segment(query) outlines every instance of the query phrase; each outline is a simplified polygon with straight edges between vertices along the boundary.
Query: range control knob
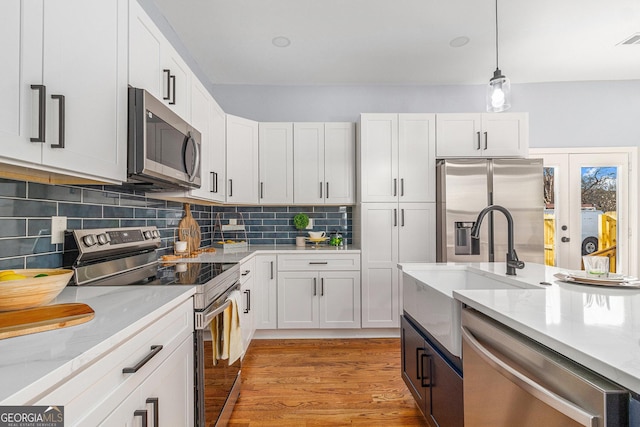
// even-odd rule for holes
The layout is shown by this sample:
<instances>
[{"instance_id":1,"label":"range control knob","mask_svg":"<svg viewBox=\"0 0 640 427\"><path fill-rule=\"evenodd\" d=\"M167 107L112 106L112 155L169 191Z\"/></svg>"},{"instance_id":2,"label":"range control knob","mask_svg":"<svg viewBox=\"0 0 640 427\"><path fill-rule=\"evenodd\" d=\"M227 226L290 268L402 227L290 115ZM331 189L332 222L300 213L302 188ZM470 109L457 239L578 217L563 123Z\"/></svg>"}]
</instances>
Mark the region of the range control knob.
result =
<instances>
[{"instance_id":1,"label":"range control knob","mask_svg":"<svg viewBox=\"0 0 640 427\"><path fill-rule=\"evenodd\" d=\"M152 232L153 237L156 238L160 238L160 234L158 230L156 229L155 228Z\"/></svg>"},{"instance_id":2,"label":"range control knob","mask_svg":"<svg viewBox=\"0 0 640 427\"><path fill-rule=\"evenodd\" d=\"M97 241L99 245L103 245L108 243L109 241L108 235L106 233L102 233L102 234L97 235Z\"/></svg>"},{"instance_id":3,"label":"range control knob","mask_svg":"<svg viewBox=\"0 0 640 427\"><path fill-rule=\"evenodd\" d=\"M145 239L151 239L152 237L152 235L151 231L144 231L144 233L143 234Z\"/></svg>"},{"instance_id":4,"label":"range control knob","mask_svg":"<svg viewBox=\"0 0 640 427\"><path fill-rule=\"evenodd\" d=\"M85 235L82 239L83 243L87 246L89 247L93 246L97 243L94 235Z\"/></svg>"}]
</instances>

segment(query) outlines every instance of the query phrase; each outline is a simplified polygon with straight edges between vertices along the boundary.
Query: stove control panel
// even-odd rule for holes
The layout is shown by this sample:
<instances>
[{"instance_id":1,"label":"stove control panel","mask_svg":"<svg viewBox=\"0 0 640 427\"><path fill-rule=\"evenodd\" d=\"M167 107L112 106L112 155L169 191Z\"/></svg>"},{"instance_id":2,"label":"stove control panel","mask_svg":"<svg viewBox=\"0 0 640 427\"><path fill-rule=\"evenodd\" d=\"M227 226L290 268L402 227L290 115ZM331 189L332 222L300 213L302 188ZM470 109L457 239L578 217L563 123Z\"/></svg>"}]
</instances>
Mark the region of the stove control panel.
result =
<instances>
[{"instance_id":1,"label":"stove control panel","mask_svg":"<svg viewBox=\"0 0 640 427\"><path fill-rule=\"evenodd\" d=\"M102 254L109 255L130 252L140 250L146 250L158 248L161 244L161 237L158 229L154 226L138 227L72 230L66 233L65 244L65 251L70 250L77 250L79 253L79 258L90 254L93 258Z\"/></svg>"}]
</instances>

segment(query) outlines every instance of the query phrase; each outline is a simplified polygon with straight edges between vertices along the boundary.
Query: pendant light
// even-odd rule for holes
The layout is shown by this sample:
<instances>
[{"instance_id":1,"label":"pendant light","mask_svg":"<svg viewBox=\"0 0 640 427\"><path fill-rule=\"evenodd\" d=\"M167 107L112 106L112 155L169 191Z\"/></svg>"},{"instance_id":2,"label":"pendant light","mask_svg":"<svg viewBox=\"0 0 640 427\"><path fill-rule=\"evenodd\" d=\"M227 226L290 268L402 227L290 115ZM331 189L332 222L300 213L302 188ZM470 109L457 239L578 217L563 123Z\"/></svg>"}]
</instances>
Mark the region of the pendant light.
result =
<instances>
[{"instance_id":1,"label":"pendant light","mask_svg":"<svg viewBox=\"0 0 640 427\"><path fill-rule=\"evenodd\" d=\"M504 76L499 68L498 61L498 5L496 0L495 3L495 10L496 56L496 69L487 87L486 103L487 103L487 112L499 112L507 110L511 107L510 94L510 80Z\"/></svg>"}]
</instances>

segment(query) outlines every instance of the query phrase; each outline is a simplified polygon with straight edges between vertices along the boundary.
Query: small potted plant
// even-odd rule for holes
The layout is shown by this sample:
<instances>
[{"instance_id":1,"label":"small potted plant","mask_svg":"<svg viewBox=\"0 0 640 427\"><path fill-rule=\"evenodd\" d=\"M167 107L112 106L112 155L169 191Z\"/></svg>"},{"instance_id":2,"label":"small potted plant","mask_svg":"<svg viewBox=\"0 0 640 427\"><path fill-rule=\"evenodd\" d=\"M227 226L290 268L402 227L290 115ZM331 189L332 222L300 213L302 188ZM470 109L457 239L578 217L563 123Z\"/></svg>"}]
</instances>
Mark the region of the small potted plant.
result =
<instances>
[{"instance_id":1,"label":"small potted plant","mask_svg":"<svg viewBox=\"0 0 640 427\"><path fill-rule=\"evenodd\" d=\"M309 224L309 216L303 213L299 213L293 217L293 221L294 225L298 231L299 236L296 236L296 246L305 246L305 237L302 230L306 229Z\"/></svg>"}]
</instances>

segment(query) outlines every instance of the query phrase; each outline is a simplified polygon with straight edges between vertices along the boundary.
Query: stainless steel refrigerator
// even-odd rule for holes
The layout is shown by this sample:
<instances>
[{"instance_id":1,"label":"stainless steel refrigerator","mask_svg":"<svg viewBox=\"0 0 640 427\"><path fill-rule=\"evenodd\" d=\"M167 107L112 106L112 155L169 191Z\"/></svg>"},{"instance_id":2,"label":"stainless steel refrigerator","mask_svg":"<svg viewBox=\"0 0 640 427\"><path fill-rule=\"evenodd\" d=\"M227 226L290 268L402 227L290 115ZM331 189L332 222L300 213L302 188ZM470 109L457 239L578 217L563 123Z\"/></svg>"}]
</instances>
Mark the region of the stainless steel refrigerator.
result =
<instances>
[{"instance_id":1,"label":"stainless steel refrigerator","mask_svg":"<svg viewBox=\"0 0 640 427\"><path fill-rule=\"evenodd\" d=\"M437 189L437 262L505 262L507 250L507 220L501 212L491 212L481 224L480 237L480 255L455 255L455 233L456 223L468 223L476 221L479 212L488 205L493 204L505 207L513 217L515 247L519 260L544 264L544 213L542 159L453 159L438 161L436 181Z\"/></svg>"}]
</instances>

